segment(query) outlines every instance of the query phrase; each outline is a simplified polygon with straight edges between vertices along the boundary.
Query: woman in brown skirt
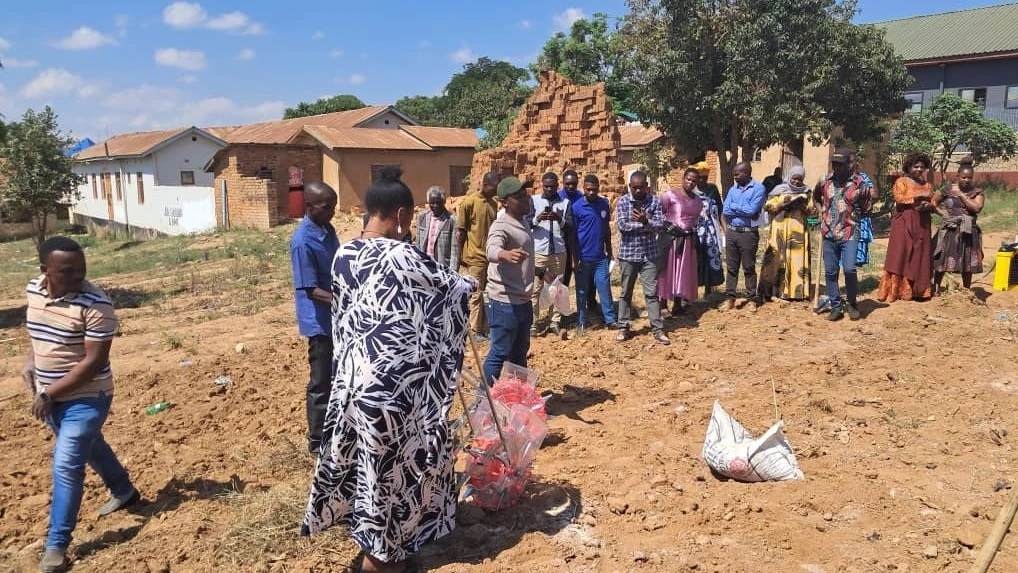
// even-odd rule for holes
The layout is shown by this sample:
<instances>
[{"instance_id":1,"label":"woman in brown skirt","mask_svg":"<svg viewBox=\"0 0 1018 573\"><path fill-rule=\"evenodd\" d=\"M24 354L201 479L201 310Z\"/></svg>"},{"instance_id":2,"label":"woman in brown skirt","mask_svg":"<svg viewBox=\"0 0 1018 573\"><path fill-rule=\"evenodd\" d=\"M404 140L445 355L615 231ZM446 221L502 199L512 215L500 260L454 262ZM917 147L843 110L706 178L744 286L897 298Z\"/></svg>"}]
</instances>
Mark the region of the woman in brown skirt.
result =
<instances>
[{"instance_id":1,"label":"woman in brown skirt","mask_svg":"<svg viewBox=\"0 0 1018 573\"><path fill-rule=\"evenodd\" d=\"M920 153L910 153L905 158L903 165L904 175L895 181L892 192L895 203L883 274L877 292L877 300L892 302L896 300L926 299L932 295L931 214L934 208L932 201L932 187L926 179L931 163L927 155Z\"/></svg>"}]
</instances>

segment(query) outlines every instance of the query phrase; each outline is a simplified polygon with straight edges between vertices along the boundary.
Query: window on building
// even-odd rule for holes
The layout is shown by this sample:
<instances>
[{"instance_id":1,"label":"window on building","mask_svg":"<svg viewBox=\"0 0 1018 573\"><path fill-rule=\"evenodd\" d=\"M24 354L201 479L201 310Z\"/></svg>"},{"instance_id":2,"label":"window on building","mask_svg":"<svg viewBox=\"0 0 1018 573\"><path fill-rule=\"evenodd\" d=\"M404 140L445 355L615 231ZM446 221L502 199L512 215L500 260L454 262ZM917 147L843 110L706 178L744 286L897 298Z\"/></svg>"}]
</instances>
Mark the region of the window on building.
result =
<instances>
[{"instance_id":1,"label":"window on building","mask_svg":"<svg viewBox=\"0 0 1018 573\"><path fill-rule=\"evenodd\" d=\"M138 204L144 204L145 200L144 194L143 173L138 171L136 174L136 180L138 199Z\"/></svg>"},{"instance_id":2,"label":"window on building","mask_svg":"<svg viewBox=\"0 0 1018 573\"><path fill-rule=\"evenodd\" d=\"M922 111L923 107L923 96L922 92L911 92L904 95L908 103L908 105L905 110L906 113L918 113Z\"/></svg>"},{"instance_id":3,"label":"window on building","mask_svg":"<svg viewBox=\"0 0 1018 573\"><path fill-rule=\"evenodd\" d=\"M453 197L466 195L468 187L468 182L466 181L470 174L471 166L449 166L450 177L449 188L449 196Z\"/></svg>"},{"instance_id":4,"label":"window on building","mask_svg":"<svg viewBox=\"0 0 1018 573\"><path fill-rule=\"evenodd\" d=\"M99 199L98 190L97 179L97 175L93 173L91 176L91 187L92 191L93 199Z\"/></svg>"},{"instance_id":5,"label":"window on building","mask_svg":"<svg viewBox=\"0 0 1018 573\"><path fill-rule=\"evenodd\" d=\"M186 171L180 171L180 185L185 186L191 186L195 185L195 176L193 170Z\"/></svg>"},{"instance_id":6,"label":"window on building","mask_svg":"<svg viewBox=\"0 0 1018 573\"><path fill-rule=\"evenodd\" d=\"M1006 108L1011 109L1018 108L1018 85L1013 86L1006 87L1006 95L1005 104Z\"/></svg>"},{"instance_id":7,"label":"window on building","mask_svg":"<svg viewBox=\"0 0 1018 573\"><path fill-rule=\"evenodd\" d=\"M371 167L371 182L374 183L380 179L382 170L389 168L401 168L400 164L372 164Z\"/></svg>"},{"instance_id":8,"label":"window on building","mask_svg":"<svg viewBox=\"0 0 1018 573\"><path fill-rule=\"evenodd\" d=\"M976 103L981 109L985 109L987 92L986 88L964 88L959 90L959 96L963 99Z\"/></svg>"},{"instance_id":9,"label":"window on building","mask_svg":"<svg viewBox=\"0 0 1018 573\"><path fill-rule=\"evenodd\" d=\"M114 172L114 180L116 197L117 201L123 201L123 196L122 187L121 176L120 172Z\"/></svg>"}]
</instances>

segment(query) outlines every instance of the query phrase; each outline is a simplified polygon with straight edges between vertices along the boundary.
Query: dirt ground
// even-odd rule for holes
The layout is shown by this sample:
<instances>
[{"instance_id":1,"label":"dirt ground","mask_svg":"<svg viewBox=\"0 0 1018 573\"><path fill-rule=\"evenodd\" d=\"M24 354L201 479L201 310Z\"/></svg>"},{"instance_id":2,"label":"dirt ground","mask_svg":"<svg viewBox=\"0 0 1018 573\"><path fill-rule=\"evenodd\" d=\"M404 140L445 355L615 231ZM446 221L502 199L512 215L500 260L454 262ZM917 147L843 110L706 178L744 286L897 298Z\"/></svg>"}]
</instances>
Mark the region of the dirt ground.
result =
<instances>
[{"instance_id":1,"label":"dirt ground","mask_svg":"<svg viewBox=\"0 0 1018 573\"><path fill-rule=\"evenodd\" d=\"M972 293L957 291L929 302L876 303L871 292L862 298L863 320L829 323L802 304L767 304L758 311L720 312L699 302L690 315L666 323L673 345L653 346L644 318L636 322L641 334L620 345L603 329L579 340L535 339L530 366L541 371L541 391L550 393L551 433L535 464L535 481L520 506L491 515L461 504L458 531L425 550L417 560L422 569L441 572L786 572L967 571L1018 475L1018 343L1018 292L990 292L989 276ZM143 293L175 283L192 285L175 294L119 311L124 326L112 352L117 394L105 432L145 498L136 508L99 520L96 510L108 495L90 471L72 551L75 573L213 571L222 572L341 571L357 552L339 531L310 540L297 537L313 464L303 450L306 344L296 333L289 287L279 279L239 291L227 287L237 263L196 262L180 268L105 277L98 283ZM47 527L52 437L32 416L18 374L28 339L16 319L25 302L13 297L0 303L0 570L34 571ZM777 408L806 477L804 481L750 484L718 481L699 456L712 404L717 399L752 432L763 432L775 418L774 385ZM1006 536L992 571L1018 571L1018 534ZM145 415L145 406L168 399L173 407L156 415ZM222 374L233 380L223 387L213 381ZM998 245L1000 236L987 236L985 245ZM285 269L286 261L262 263Z\"/></svg>"}]
</instances>

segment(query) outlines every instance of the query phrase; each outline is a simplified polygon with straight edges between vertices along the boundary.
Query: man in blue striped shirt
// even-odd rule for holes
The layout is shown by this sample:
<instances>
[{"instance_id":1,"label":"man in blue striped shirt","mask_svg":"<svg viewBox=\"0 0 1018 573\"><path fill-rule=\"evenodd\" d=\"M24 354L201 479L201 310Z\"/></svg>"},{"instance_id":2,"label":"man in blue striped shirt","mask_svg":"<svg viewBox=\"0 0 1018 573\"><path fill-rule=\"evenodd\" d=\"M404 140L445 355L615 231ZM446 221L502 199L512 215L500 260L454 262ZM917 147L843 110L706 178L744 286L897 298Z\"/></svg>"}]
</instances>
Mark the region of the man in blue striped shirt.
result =
<instances>
[{"instance_id":1,"label":"man in blue striped shirt","mask_svg":"<svg viewBox=\"0 0 1018 573\"><path fill-rule=\"evenodd\" d=\"M661 204L657 197L649 192L649 183L644 171L634 171L630 177L629 192L620 198L616 206L616 221L621 236L618 254L622 292L619 303L619 323L623 326L616 338L617 343L628 339L632 308L632 300L636 279L640 279L654 339L658 344L667 345L671 342L664 333L658 296L657 265L658 250L657 235L663 224Z\"/></svg>"}]
</instances>

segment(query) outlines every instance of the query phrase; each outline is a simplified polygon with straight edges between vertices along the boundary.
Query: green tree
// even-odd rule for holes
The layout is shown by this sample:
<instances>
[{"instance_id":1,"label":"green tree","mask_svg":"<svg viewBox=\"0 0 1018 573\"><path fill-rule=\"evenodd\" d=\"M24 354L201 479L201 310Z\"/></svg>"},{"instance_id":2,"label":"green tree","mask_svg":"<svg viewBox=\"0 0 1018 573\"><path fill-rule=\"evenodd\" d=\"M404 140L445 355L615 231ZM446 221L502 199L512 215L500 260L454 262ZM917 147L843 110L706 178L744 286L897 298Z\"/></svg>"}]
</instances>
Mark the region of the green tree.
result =
<instances>
[{"instance_id":1,"label":"green tree","mask_svg":"<svg viewBox=\"0 0 1018 573\"><path fill-rule=\"evenodd\" d=\"M475 62L466 64L462 71L453 75L440 96L412 96L401 98L394 107L426 125L463 128L483 128L487 133L479 146L481 149L498 146L504 139L520 108L530 96L533 90L527 83L530 77L526 69L517 67L507 62L481 57Z\"/></svg>"},{"instance_id":2,"label":"green tree","mask_svg":"<svg viewBox=\"0 0 1018 573\"><path fill-rule=\"evenodd\" d=\"M31 214L34 226L34 239L37 245L45 239L48 232L47 217L56 212L59 202L76 202L80 197L77 187L85 180L71 171L71 159L64 156L64 151L74 140L60 132L55 113L48 105L41 113L28 109L20 121L8 124L7 136L0 146L0 209L7 213Z\"/></svg>"},{"instance_id":3,"label":"green tree","mask_svg":"<svg viewBox=\"0 0 1018 573\"><path fill-rule=\"evenodd\" d=\"M631 10L621 32L629 51L628 75L634 91L633 110L663 130L679 150L690 156L711 149L719 154L722 184L732 184L732 171L740 157L749 158L754 149L801 141L805 134L816 144L827 139L836 126L842 126L846 138L860 143L880 136L881 118L904 109L903 93L910 80L905 67L878 27L851 23L856 12L853 0L628 0Z\"/></svg>"},{"instance_id":4,"label":"green tree","mask_svg":"<svg viewBox=\"0 0 1018 573\"><path fill-rule=\"evenodd\" d=\"M618 24L609 28L608 15L596 12L590 19L581 19L574 22L568 33L558 32L547 41L536 62L530 65L530 70L536 78L542 70L553 70L580 85L591 85L602 82L613 105L613 113L630 110L631 87L626 75L629 59L625 43L619 34Z\"/></svg>"},{"instance_id":5,"label":"green tree","mask_svg":"<svg viewBox=\"0 0 1018 573\"><path fill-rule=\"evenodd\" d=\"M953 161L953 157L963 146L972 158L975 165L994 159L1009 159L1018 152L1015 132L1004 122L984 117L980 109L975 103L965 100L954 94L945 93L937 97L929 107L917 113L905 115L892 131L889 147L893 153L923 152L930 155L933 163L931 167L944 176Z\"/></svg>"},{"instance_id":6,"label":"green tree","mask_svg":"<svg viewBox=\"0 0 1018 573\"><path fill-rule=\"evenodd\" d=\"M447 100L441 96L428 96L418 95L404 97L396 101L394 105L397 109L423 125L436 126L443 126L442 122L446 111L446 104Z\"/></svg>"},{"instance_id":7,"label":"green tree","mask_svg":"<svg viewBox=\"0 0 1018 573\"><path fill-rule=\"evenodd\" d=\"M295 107L285 109L283 119L289 119L331 113L359 109L367 106L366 104L356 96L351 94L343 94L325 98L321 98L312 103L301 102Z\"/></svg>"}]
</instances>

